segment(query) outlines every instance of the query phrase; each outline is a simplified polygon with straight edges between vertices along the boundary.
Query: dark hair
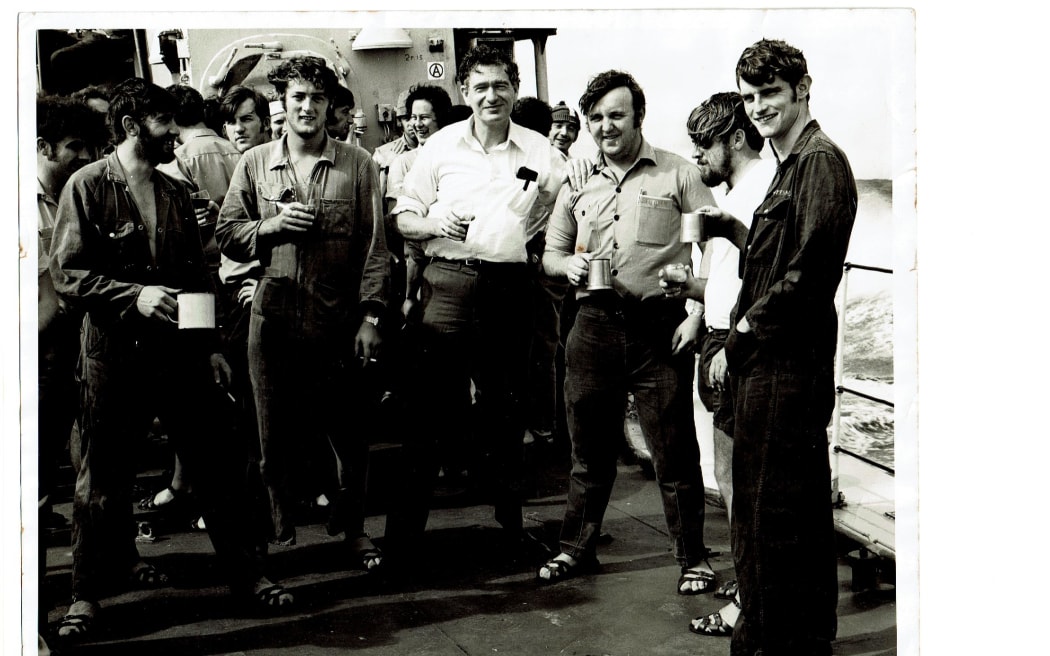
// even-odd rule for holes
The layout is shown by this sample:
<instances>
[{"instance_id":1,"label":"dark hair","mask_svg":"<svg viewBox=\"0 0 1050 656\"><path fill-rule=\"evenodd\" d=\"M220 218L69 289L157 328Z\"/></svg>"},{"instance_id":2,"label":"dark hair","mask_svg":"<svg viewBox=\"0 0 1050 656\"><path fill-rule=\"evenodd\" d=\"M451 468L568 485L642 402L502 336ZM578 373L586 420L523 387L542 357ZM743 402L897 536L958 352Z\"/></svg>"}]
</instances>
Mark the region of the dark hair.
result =
<instances>
[{"instance_id":1,"label":"dark hair","mask_svg":"<svg viewBox=\"0 0 1050 656\"><path fill-rule=\"evenodd\" d=\"M598 101L609 92L621 87L626 87L630 92L635 113L635 126L639 126L645 110L645 96L640 86L631 74L622 71L610 70L592 77L589 81L585 91L579 101L579 106L585 119L589 112Z\"/></svg>"},{"instance_id":2,"label":"dark hair","mask_svg":"<svg viewBox=\"0 0 1050 656\"><path fill-rule=\"evenodd\" d=\"M511 120L521 126L535 131L546 137L550 132L552 124L551 108L547 103L536 97L527 96L518 98L513 107L511 114Z\"/></svg>"},{"instance_id":3,"label":"dark hair","mask_svg":"<svg viewBox=\"0 0 1050 656\"><path fill-rule=\"evenodd\" d=\"M69 98L85 103L90 100L94 99L98 99L109 103L111 94L108 88L98 85L90 85L73 92Z\"/></svg>"},{"instance_id":4,"label":"dark hair","mask_svg":"<svg viewBox=\"0 0 1050 656\"><path fill-rule=\"evenodd\" d=\"M113 135L113 144L120 144L128 137L121 121L122 117L128 116L141 126L148 117L167 113L174 114L177 104L171 93L156 85L139 78L129 78L115 87L110 99L109 122Z\"/></svg>"},{"instance_id":5,"label":"dark hair","mask_svg":"<svg viewBox=\"0 0 1050 656\"><path fill-rule=\"evenodd\" d=\"M195 89L186 85L172 85L166 88L176 99L177 107L174 116L176 124L181 127L186 127L203 123L205 118L203 96Z\"/></svg>"},{"instance_id":6,"label":"dark hair","mask_svg":"<svg viewBox=\"0 0 1050 656\"><path fill-rule=\"evenodd\" d=\"M693 109L687 121L687 129L694 143L706 148L717 139L725 144L737 129L743 129L748 146L755 151L761 151L764 140L746 113L741 95L736 92L721 92L713 95Z\"/></svg>"},{"instance_id":7,"label":"dark hair","mask_svg":"<svg viewBox=\"0 0 1050 656\"><path fill-rule=\"evenodd\" d=\"M335 72L326 66L324 59L314 56L303 56L287 59L267 74L267 79L274 87L283 104L288 83L294 81L309 82L327 95L331 102L336 96L336 88L340 86Z\"/></svg>"},{"instance_id":8,"label":"dark hair","mask_svg":"<svg viewBox=\"0 0 1050 656\"><path fill-rule=\"evenodd\" d=\"M450 108L448 116L448 124L456 123L467 119L471 117L473 113L469 106L461 104L455 104Z\"/></svg>"},{"instance_id":9,"label":"dark hair","mask_svg":"<svg viewBox=\"0 0 1050 656\"><path fill-rule=\"evenodd\" d=\"M220 114L220 99L214 95L203 99L203 110L204 122L207 127L218 134L222 134L223 130L224 122Z\"/></svg>"},{"instance_id":10,"label":"dark hair","mask_svg":"<svg viewBox=\"0 0 1050 656\"><path fill-rule=\"evenodd\" d=\"M741 79L754 86L769 84L778 76L794 88L808 72L806 61L802 51L781 40L762 39L744 50L739 59L736 68L737 82ZM808 92L806 98L810 98Z\"/></svg>"},{"instance_id":11,"label":"dark hair","mask_svg":"<svg viewBox=\"0 0 1050 656\"><path fill-rule=\"evenodd\" d=\"M465 85L471 73L480 66L503 66L512 86L517 89L520 83L519 70L517 65L510 54L502 50L482 44L474 47L467 51L460 62L457 72L456 82L461 85Z\"/></svg>"},{"instance_id":12,"label":"dark hair","mask_svg":"<svg viewBox=\"0 0 1050 656\"><path fill-rule=\"evenodd\" d=\"M329 105L330 110L341 107L348 107L353 110L355 103L355 99L350 89L336 83L335 87L331 89L325 89L326 94L330 100Z\"/></svg>"},{"instance_id":13,"label":"dark hair","mask_svg":"<svg viewBox=\"0 0 1050 656\"><path fill-rule=\"evenodd\" d=\"M37 137L42 139L54 147L65 138L70 137L83 139L91 145L98 147L104 145L108 138L105 121L101 114L95 111L82 102L67 97L49 96L38 96L37 101Z\"/></svg>"},{"instance_id":14,"label":"dark hair","mask_svg":"<svg viewBox=\"0 0 1050 656\"><path fill-rule=\"evenodd\" d=\"M224 123L235 123L237 108L247 100L254 100L255 112L262 121L269 120L269 106L264 96L251 88L237 85L230 88L222 97L219 104L219 116Z\"/></svg>"},{"instance_id":15,"label":"dark hair","mask_svg":"<svg viewBox=\"0 0 1050 656\"><path fill-rule=\"evenodd\" d=\"M439 127L443 127L449 123L449 116L452 106L451 100L448 94L443 88L433 85L420 84L413 86L410 90L406 100L406 107L410 115L414 101L419 100L429 102L432 106Z\"/></svg>"}]
</instances>

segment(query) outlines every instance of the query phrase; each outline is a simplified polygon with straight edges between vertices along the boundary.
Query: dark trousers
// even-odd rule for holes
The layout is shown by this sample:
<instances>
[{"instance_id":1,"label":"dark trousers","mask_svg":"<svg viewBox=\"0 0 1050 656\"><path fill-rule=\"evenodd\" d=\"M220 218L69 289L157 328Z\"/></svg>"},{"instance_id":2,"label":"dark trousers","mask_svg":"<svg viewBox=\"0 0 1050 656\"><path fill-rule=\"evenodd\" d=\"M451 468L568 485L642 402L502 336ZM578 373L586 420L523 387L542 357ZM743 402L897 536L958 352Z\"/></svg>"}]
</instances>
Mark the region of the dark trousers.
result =
<instances>
[{"instance_id":1,"label":"dark trousers","mask_svg":"<svg viewBox=\"0 0 1050 656\"><path fill-rule=\"evenodd\" d=\"M620 302L583 300L567 340L565 398L572 449L572 466L567 506L561 533L561 550L577 559L593 555L616 476L616 464L623 440L627 393L633 392L645 438L652 457L675 558L681 566L695 566L706 554L703 538L704 516L704 488L692 409L693 355L671 355L671 341L675 327L686 317L683 307L658 302L625 307Z\"/></svg>"},{"instance_id":2,"label":"dark trousers","mask_svg":"<svg viewBox=\"0 0 1050 656\"><path fill-rule=\"evenodd\" d=\"M531 340L529 367L529 397L528 428L552 433L557 428L557 379L555 361L560 339L561 307L566 290L564 281L555 280L541 273L536 273L532 292L534 319L534 329Z\"/></svg>"},{"instance_id":3,"label":"dark trousers","mask_svg":"<svg viewBox=\"0 0 1050 656\"><path fill-rule=\"evenodd\" d=\"M248 348L249 365L255 397L261 452L260 471L270 492L275 526L290 531L293 526L288 515L292 500L281 496L290 490L289 481L303 461L303 445L318 437L327 438L338 466L339 497L334 500L340 512L340 527L345 529L347 537L357 537L363 530L369 459L369 435L374 417L364 385L363 362L353 354L356 328L347 327L338 339L304 339L299 337L295 325L280 318L265 316L252 310Z\"/></svg>"},{"instance_id":4,"label":"dark trousers","mask_svg":"<svg viewBox=\"0 0 1050 656\"><path fill-rule=\"evenodd\" d=\"M38 334L38 494L39 503L38 560L38 583L40 594L40 606L46 622L46 610L52 601L49 589L45 586L47 538L44 527L45 520L50 519L52 508L51 496L57 483L57 474L78 412L79 400L76 370L80 346L78 317L60 315Z\"/></svg>"},{"instance_id":5,"label":"dark trousers","mask_svg":"<svg viewBox=\"0 0 1050 656\"><path fill-rule=\"evenodd\" d=\"M126 577L139 556L134 541L131 490L135 474L133 453L137 442L146 434L154 418L160 417L177 455L192 473L194 493L199 502L221 567L233 588L248 588L262 573L261 556L244 521L244 483L247 460L244 449L223 430L229 410L223 391L215 385L206 355L195 349L183 349L175 330L117 348L106 338L92 340L104 349L86 348L82 358L81 413L80 430L71 443L72 459L77 475L73 508L73 600L96 601L107 592L107 582Z\"/></svg>"},{"instance_id":6,"label":"dark trousers","mask_svg":"<svg viewBox=\"0 0 1050 656\"><path fill-rule=\"evenodd\" d=\"M829 656L836 629L837 579L827 432L834 401L832 370L761 362L743 374L731 377L735 411L733 469L732 545L743 611L733 630L731 653L735 656L781 656Z\"/></svg>"},{"instance_id":7,"label":"dark trousers","mask_svg":"<svg viewBox=\"0 0 1050 656\"><path fill-rule=\"evenodd\" d=\"M38 498L42 499L53 492L62 455L70 438L73 424L78 412L79 397L76 370L80 350L79 321L74 317L62 314L38 335L38 431L39 477Z\"/></svg>"},{"instance_id":8,"label":"dark trousers","mask_svg":"<svg viewBox=\"0 0 1050 656\"><path fill-rule=\"evenodd\" d=\"M425 529L442 450L470 431L470 384L472 380L481 398L477 443L469 446L480 465L471 470L491 495L497 521L511 533L521 533L524 413L529 345L532 333L531 277L525 264L480 264L475 266L436 260L427 265L424 275L424 304L419 375L414 376L414 392L407 398L408 412L416 427L405 436L404 453L406 470L401 495L387 519L386 537L389 548L408 550L415 548Z\"/></svg>"}]
</instances>

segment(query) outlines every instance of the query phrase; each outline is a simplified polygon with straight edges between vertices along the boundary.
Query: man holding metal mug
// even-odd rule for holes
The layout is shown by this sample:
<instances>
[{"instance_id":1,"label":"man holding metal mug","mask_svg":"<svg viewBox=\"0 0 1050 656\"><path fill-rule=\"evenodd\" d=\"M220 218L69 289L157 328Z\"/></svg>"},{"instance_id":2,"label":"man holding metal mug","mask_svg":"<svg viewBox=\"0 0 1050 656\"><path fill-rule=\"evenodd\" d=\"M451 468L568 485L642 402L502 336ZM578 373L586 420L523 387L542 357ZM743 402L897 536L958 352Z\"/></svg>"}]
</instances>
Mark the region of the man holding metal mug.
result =
<instances>
[{"instance_id":1,"label":"man holding metal mug","mask_svg":"<svg viewBox=\"0 0 1050 656\"><path fill-rule=\"evenodd\" d=\"M340 88L337 75L318 57L292 57L267 75L283 102L288 116L283 137L246 153L237 168L215 229L222 254L241 262L257 259L266 267L252 302L248 344L249 368L255 396L262 458L259 469L270 491L278 539L294 545L295 528L285 512L291 509L286 486L303 435L327 435L342 467L328 526L330 536L343 532L351 565L372 571L381 564L381 554L363 530L368 444L362 421L352 427L348 414L365 408L365 369L380 356L380 320L386 305L390 266L382 220L377 171L365 149L332 138L325 131L327 109Z\"/></svg>"},{"instance_id":2,"label":"man holding metal mug","mask_svg":"<svg viewBox=\"0 0 1050 656\"><path fill-rule=\"evenodd\" d=\"M641 127L645 112L644 92L630 74L609 70L591 79L579 105L601 154L588 180L578 193L563 187L552 215L543 263L549 275L564 276L575 286L580 310L566 343L565 403L572 446L572 468L568 501L561 534L561 553L538 570L539 580L553 582L597 566L595 549L614 482L628 392L634 392L644 433L648 439L676 559L682 570L675 589L680 594L699 594L714 589L715 574L704 565L708 553L704 543L704 489L692 410L693 355L690 349L682 348L680 328L687 315L683 298L666 297L659 285L658 271L669 264L689 264L691 244L681 241L681 214L715 202L695 165L672 153L652 147L642 136Z\"/></svg>"}]
</instances>

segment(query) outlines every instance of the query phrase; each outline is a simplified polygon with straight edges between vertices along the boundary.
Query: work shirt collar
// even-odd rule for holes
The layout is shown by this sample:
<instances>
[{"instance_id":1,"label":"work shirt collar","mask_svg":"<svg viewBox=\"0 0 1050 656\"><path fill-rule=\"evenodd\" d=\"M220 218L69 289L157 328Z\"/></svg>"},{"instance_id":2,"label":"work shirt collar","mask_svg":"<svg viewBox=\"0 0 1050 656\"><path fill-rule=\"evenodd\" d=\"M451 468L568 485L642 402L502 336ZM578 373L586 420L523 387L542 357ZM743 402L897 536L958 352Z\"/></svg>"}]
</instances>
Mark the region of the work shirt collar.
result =
<instances>
[{"instance_id":1,"label":"work shirt collar","mask_svg":"<svg viewBox=\"0 0 1050 656\"><path fill-rule=\"evenodd\" d=\"M788 155L782 162L777 151L769 142L779 168L785 162L797 156L806 145L815 132L819 130L820 126L815 119L811 119L803 129Z\"/></svg>"},{"instance_id":2,"label":"work shirt collar","mask_svg":"<svg viewBox=\"0 0 1050 656\"><path fill-rule=\"evenodd\" d=\"M268 158L267 167L268 170L275 170L279 168L285 168L290 166L290 162L288 158L287 137L287 133L281 135L279 142L271 142L271 151ZM326 134L324 143L321 154L319 158L319 162L324 162L330 165L334 165L336 154L336 149L335 140L330 137Z\"/></svg>"},{"instance_id":3,"label":"work shirt collar","mask_svg":"<svg viewBox=\"0 0 1050 656\"><path fill-rule=\"evenodd\" d=\"M107 179L113 182L128 186L126 175L117 155L115 148L110 154L106 156L106 170L105 174ZM172 179L162 174L154 167L151 176L151 180L159 192L169 196L177 195L178 191Z\"/></svg>"},{"instance_id":4,"label":"work shirt collar","mask_svg":"<svg viewBox=\"0 0 1050 656\"><path fill-rule=\"evenodd\" d=\"M523 139L526 129L510 121L507 140L490 149L488 152L506 150L513 144L520 150L525 150L523 143ZM472 149L484 152L486 151L474 135L475 116L471 115L467 120L452 125L457 126L462 130L461 137L465 144Z\"/></svg>"},{"instance_id":5,"label":"work shirt collar","mask_svg":"<svg viewBox=\"0 0 1050 656\"><path fill-rule=\"evenodd\" d=\"M635 168L645 161L655 166L658 162L658 156L656 150L643 137L641 146L637 157L635 161L624 173L624 179ZM594 168L594 173L603 173L609 166L605 159L604 153L599 152Z\"/></svg>"}]
</instances>

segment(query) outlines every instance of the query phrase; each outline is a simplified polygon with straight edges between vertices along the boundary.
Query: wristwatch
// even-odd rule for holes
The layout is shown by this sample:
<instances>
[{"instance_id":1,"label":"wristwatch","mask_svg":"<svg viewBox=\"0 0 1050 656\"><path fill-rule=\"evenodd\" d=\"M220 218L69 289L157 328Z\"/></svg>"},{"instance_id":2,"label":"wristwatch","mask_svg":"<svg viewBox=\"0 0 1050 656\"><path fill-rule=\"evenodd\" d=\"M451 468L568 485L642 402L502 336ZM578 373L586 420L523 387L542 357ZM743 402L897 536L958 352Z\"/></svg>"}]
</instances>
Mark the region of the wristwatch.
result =
<instances>
[{"instance_id":1,"label":"wristwatch","mask_svg":"<svg viewBox=\"0 0 1050 656\"><path fill-rule=\"evenodd\" d=\"M379 317L373 316L364 316L362 320L371 324L378 329L380 322Z\"/></svg>"}]
</instances>

